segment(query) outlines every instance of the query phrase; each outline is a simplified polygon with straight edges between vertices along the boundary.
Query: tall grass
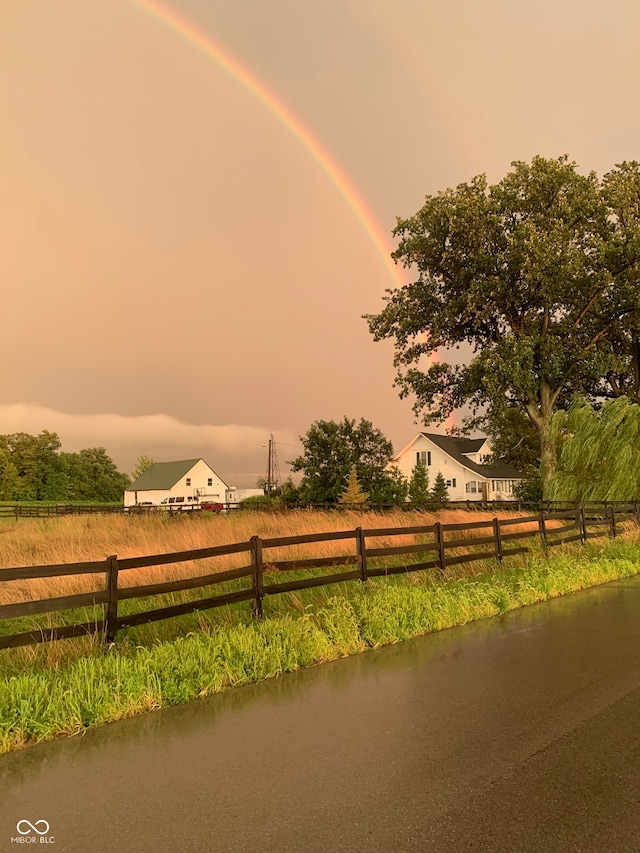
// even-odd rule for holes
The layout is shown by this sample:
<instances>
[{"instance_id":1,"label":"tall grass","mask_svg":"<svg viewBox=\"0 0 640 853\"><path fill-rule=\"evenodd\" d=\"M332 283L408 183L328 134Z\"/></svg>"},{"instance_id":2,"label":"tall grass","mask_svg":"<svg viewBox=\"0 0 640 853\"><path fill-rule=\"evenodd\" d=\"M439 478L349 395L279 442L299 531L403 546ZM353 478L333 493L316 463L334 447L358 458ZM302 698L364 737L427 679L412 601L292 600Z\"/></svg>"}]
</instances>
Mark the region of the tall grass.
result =
<instances>
[{"instance_id":1,"label":"tall grass","mask_svg":"<svg viewBox=\"0 0 640 853\"><path fill-rule=\"evenodd\" d=\"M126 633L118 643L106 649L88 639L78 652L78 640L0 652L0 752L165 706L172 705L310 665L481 618L636 573L640 562L640 545L631 539L560 550L548 558L538 553L515 559L502 568L492 561L448 571L444 578L425 572L370 580L367 584L349 583L265 599L265 619L253 622L243 605L189 617L192 621L171 620ZM330 518L309 520L327 530ZM339 527L354 527L354 519L341 518ZM73 651L60 655L53 650L67 647ZM273 527L262 532L273 536ZM379 519L369 526L382 526Z\"/></svg>"},{"instance_id":2,"label":"tall grass","mask_svg":"<svg viewBox=\"0 0 640 853\"><path fill-rule=\"evenodd\" d=\"M460 510L437 513L407 512L384 513L295 511L283 515L261 514L235 514L228 517L205 515L126 517L65 517L60 519L19 521L0 535L0 567L98 560L111 553L126 557L181 551L245 541L257 533L264 538L322 533L333 530L348 530L360 525L365 528L427 526L438 520L449 523L491 519L491 513L472 513ZM2 572L0 568L0 605L95 591L104 588L104 575L98 574L2 582ZM136 586L219 572L248 564L248 553L243 553L120 572L119 587ZM134 642L143 644L170 639L191 630L231 623L249 612L245 606L188 616L136 629L131 635ZM69 658L88 653L101 640L89 637L6 653L0 658L0 673L12 664L16 670L28 665L56 665ZM354 554L355 542L351 539L295 545L264 550L268 582L270 561L303 559ZM183 603L249 586L248 579L234 584L186 591L145 599L122 600L119 609L120 616ZM0 635L50 628L57 625L91 622L102 617L101 607L0 622ZM286 607L323 603L334 591L318 590L312 593L291 594L283 601ZM376 537L375 546L412 544L432 538L413 534ZM312 571L280 574L277 579L282 582L312 575ZM282 601L270 599L269 612L280 612ZM370 560L371 567L385 565L384 557ZM469 535L486 535L487 530L474 530Z\"/></svg>"}]
</instances>

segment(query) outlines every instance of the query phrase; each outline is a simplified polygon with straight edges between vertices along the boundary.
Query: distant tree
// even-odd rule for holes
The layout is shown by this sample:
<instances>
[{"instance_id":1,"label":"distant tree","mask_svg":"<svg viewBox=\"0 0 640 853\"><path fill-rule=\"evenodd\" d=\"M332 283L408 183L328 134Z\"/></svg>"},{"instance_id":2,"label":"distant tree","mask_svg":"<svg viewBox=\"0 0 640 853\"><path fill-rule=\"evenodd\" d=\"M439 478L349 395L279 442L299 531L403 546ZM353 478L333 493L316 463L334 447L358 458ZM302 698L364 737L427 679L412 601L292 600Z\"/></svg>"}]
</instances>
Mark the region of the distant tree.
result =
<instances>
[{"instance_id":1,"label":"distant tree","mask_svg":"<svg viewBox=\"0 0 640 853\"><path fill-rule=\"evenodd\" d=\"M536 503L543 500L543 493L542 484L538 471L532 473L526 478L515 485L513 491L514 498L523 502Z\"/></svg>"},{"instance_id":2,"label":"distant tree","mask_svg":"<svg viewBox=\"0 0 640 853\"><path fill-rule=\"evenodd\" d=\"M121 501L124 489L130 482L126 475L120 473L104 448L91 448L75 453L62 452L60 439L56 433L45 430L36 436L21 432L0 436L0 499L23 501L58 501L77 500L100 501Z\"/></svg>"},{"instance_id":3,"label":"distant tree","mask_svg":"<svg viewBox=\"0 0 640 853\"><path fill-rule=\"evenodd\" d=\"M80 501L117 502L122 501L124 491L130 484L130 478L125 474L119 472L114 462L107 454L104 447L83 449L77 453L62 454L66 458L66 462L70 484L70 499Z\"/></svg>"},{"instance_id":4,"label":"distant tree","mask_svg":"<svg viewBox=\"0 0 640 853\"><path fill-rule=\"evenodd\" d=\"M408 493L409 499L412 503L421 504L427 503L432 497L429 487L429 473L425 462L421 457L417 462L413 470L411 478L408 485Z\"/></svg>"},{"instance_id":5,"label":"distant tree","mask_svg":"<svg viewBox=\"0 0 640 853\"><path fill-rule=\"evenodd\" d=\"M447 504L449 500L449 493L442 473L438 473L434 481L434 486L430 496L430 500L437 508L441 508Z\"/></svg>"},{"instance_id":6,"label":"distant tree","mask_svg":"<svg viewBox=\"0 0 640 853\"><path fill-rule=\"evenodd\" d=\"M154 465L154 460L146 455L140 455L137 460L133 471L131 475L131 480L134 481L137 479Z\"/></svg>"},{"instance_id":7,"label":"distant tree","mask_svg":"<svg viewBox=\"0 0 640 853\"><path fill-rule=\"evenodd\" d=\"M372 423L362 418L359 423L345 417L339 422L319 420L313 423L306 435L300 437L304 450L303 454L290 462L293 471L303 471L304 475L300 485L301 495L306 502L337 502L344 488L351 468L355 464L358 479L364 491L376 495L379 484L383 482L385 477L384 469L392 457L393 447L381 431L373 427Z\"/></svg>"},{"instance_id":8,"label":"distant tree","mask_svg":"<svg viewBox=\"0 0 640 853\"><path fill-rule=\"evenodd\" d=\"M344 505L359 505L368 502L368 494L363 491L358 479L356 466L352 465L347 481L346 486L339 498L339 502Z\"/></svg>"},{"instance_id":9,"label":"distant tree","mask_svg":"<svg viewBox=\"0 0 640 853\"><path fill-rule=\"evenodd\" d=\"M7 501L15 500L18 489L19 478L17 469L12 460L10 451L7 448L0 445L0 500Z\"/></svg>"},{"instance_id":10,"label":"distant tree","mask_svg":"<svg viewBox=\"0 0 640 853\"><path fill-rule=\"evenodd\" d=\"M58 452L61 446L60 439L56 433L45 430L36 436L21 432L0 437L0 445L8 450L18 477L14 493L15 499L31 501L44 500L64 500L67 496L69 484L64 467Z\"/></svg>"},{"instance_id":11,"label":"distant tree","mask_svg":"<svg viewBox=\"0 0 640 853\"><path fill-rule=\"evenodd\" d=\"M297 503L300 497L299 492L291 477L289 477L282 483L281 492L282 500L288 503Z\"/></svg>"},{"instance_id":12,"label":"distant tree","mask_svg":"<svg viewBox=\"0 0 640 853\"><path fill-rule=\"evenodd\" d=\"M557 471L550 483L549 494L551 499L569 501L637 500L640 496L640 405L625 396L606 402L599 411L583 399L577 399L567 413L559 413L555 420L565 437Z\"/></svg>"},{"instance_id":13,"label":"distant tree","mask_svg":"<svg viewBox=\"0 0 640 853\"><path fill-rule=\"evenodd\" d=\"M374 503L400 505L406 502L408 495L408 482L400 470L394 465L389 469L384 471L382 475L376 482L375 489L370 496L370 500Z\"/></svg>"}]
</instances>

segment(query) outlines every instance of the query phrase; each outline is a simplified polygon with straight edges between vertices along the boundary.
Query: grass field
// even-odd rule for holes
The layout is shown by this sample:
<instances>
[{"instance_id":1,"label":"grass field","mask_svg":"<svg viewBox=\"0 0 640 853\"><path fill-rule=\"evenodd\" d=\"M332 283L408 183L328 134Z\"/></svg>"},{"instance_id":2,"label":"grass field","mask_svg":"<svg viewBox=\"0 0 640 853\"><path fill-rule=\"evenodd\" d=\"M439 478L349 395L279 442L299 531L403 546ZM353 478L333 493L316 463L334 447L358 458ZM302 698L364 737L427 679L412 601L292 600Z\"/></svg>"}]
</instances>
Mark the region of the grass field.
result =
<instances>
[{"instance_id":1,"label":"grass field","mask_svg":"<svg viewBox=\"0 0 640 853\"><path fill-rule=\"evenodd\" d=\"M433 513L397 511L393 513L311 512L301 510L282 514L235 514L227 517L205 514L182 516L86 516L51 519L23 519L0 529L0 568L98 560L115 553L120 558L181 551L247 541L255 534L265 537L295 536L342 530L434 524L437 519L445 523L463 523L493 518L492 514L459 510ZM104 574L2 582L0 569L0 605L94 591L104 588ZM247 564L247 553L126 571L120 574L119 587L136 586L225 571ZM187 616L134 629L125 634L138 644L147 644L176 637L205 625L226 624L249 615L250 605L246 604ZM0 673L12 662L18 670L28 664L46 663L47 667L87 651L100 640L89 637L6 652L0 658ZM119 612L121 616L245 588L251 583L247 579L230 584L120 602ZM0 622L0 636L59 625L89 622L102 618L102 606ZM265 551L265 561L305 559L354 554L354 540L310 543ZM335 586L268 598L265 605L270 613L320 604L337 591ZM415 544L431 538L412 534L376 539L375 546ZM279 582L312 576L313 570L278 574ZM476 566L460 567L455 576L478 572ZM383 558L369 560L370 567L385 565ZM487 530L475 530L468 535L486 535Z\"/></svg>"},{"instance_id":2,"label":"grass field","mask_svg":"<svg viewBox=\"0 0 640 853\"><path fill-rule=\"evenodd\" d=\"M588 546L563 546L547 559L540 552L510 559L501 567L492 560L449 568L444 577L425 572L346 583L267 597L263 621L252 620L247 602L124 631L109 649L92 637L0 651L0 751L219 691L244 683L465 622L636 573L640 560L637 530L633 527L616 541L603 540ZM386 527L433 523L436 517L423 514L300 513L175 519L105 517L26 520L0 530L0 563L1 567L100 559L113 552L122 557L181 550L248 540L253 535L280 536L368 527ZM66 578L55 581L28 581L0 583L0 603L58 595L86 588L86 579ZM133 570L126 582L139 583L208 571L199 563ZM328 542L300 546L285 558L334 555L346 543ZM458 511L437 514L442 522L478 521L483 514ZM140 599L139 610L174 602L190 593L182 592L150 603ZM219 559L218 570L229 568L237 555ZM1 632L13 632L8 619ZM61 624L61 614L54 614L55 624Z\"/></svg>"}]
</instances>

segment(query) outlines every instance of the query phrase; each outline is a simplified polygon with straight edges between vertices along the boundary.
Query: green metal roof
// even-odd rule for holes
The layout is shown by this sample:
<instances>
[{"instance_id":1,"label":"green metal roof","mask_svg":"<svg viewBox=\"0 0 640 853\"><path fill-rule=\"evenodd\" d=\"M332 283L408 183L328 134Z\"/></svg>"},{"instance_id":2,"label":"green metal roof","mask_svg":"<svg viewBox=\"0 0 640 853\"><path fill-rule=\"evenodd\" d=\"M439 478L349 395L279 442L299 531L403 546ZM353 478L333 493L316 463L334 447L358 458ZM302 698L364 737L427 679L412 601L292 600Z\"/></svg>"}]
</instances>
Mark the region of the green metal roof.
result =
<instances>
[{"instance_id":1,"label":"green metal roof","mask_svg":"<svg viewBox=\"0 0 640 853\"><path fill-rule=\"evenodd\" d=\"M128 487L127 491L140 490L169 490L183 477L189 472L200 459L185 460L169 462L155 463Z\"/></svg>"}]
</instances>

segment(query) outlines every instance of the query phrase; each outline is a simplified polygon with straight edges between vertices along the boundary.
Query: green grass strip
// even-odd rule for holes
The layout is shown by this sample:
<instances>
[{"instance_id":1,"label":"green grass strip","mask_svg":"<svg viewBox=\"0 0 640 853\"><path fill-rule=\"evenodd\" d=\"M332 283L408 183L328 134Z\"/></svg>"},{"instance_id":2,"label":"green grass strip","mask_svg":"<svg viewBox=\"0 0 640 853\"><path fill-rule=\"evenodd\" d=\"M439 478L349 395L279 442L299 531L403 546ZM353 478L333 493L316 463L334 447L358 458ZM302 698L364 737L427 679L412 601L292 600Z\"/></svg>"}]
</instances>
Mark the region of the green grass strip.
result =
<instances>
[{"instance_id":1,"label":"green grass strip","mask_svg":"<svg viewBox=\"0 0 640 853\"><path fill-rule=\"evenodd\" d=\"M473 577L439 580L430 575L394 578L344 586L345 594L331 596L318 606L310 605L302 612L278 613L264 620L221 626L148 647L135 647L129 640L51 669L15 674L0 681L0 753L167 706L174 705L308 666L501 613L606 582L635 575L640 569L640 543L619 541L550 556L532 556L519 568L497 568Z\"/></svg>"}]
</instances>

